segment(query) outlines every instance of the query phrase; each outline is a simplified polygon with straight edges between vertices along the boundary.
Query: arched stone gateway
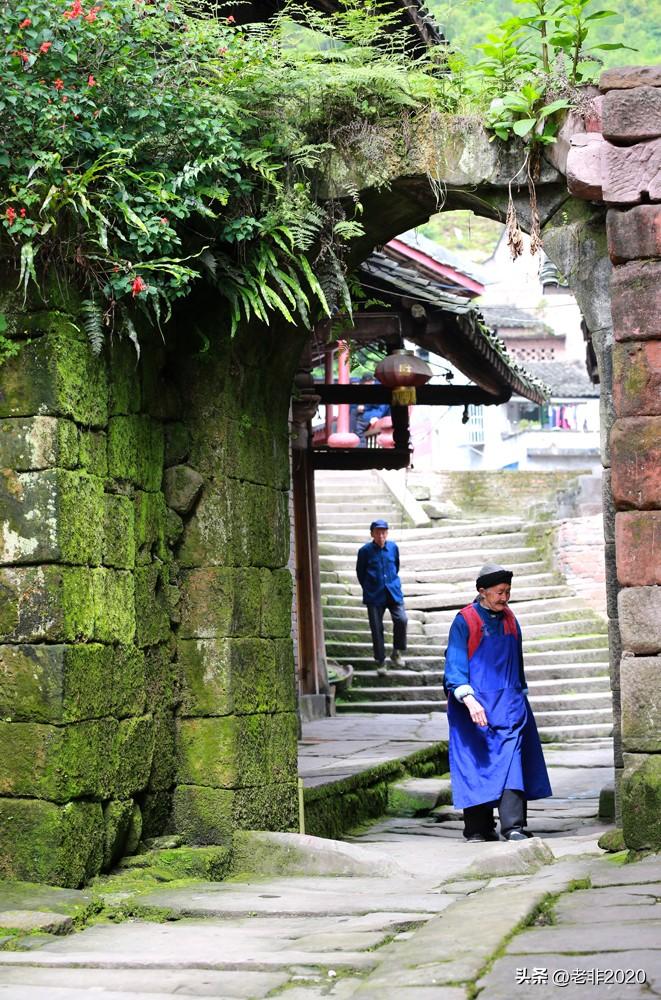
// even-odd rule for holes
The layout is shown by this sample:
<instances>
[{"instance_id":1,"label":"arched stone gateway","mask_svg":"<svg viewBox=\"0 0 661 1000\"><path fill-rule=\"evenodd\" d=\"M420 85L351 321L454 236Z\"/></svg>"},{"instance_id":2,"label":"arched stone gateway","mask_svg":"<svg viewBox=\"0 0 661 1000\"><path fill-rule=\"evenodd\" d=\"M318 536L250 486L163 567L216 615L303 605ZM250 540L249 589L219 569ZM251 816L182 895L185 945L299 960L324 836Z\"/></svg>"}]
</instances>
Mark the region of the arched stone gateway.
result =
<instances>
[{"instance_id":1,"label":"arched stone gateway","mask_svg":"<svg viewBox=\"0 0 661 1000\"><path fill-rule=\"evenodd\" d=\"M289 407L291 387L306 335L290 327L244 329L230 342L216 303L200 296L187 301L165 346L154 337L138 367L130 344L115 341L103 362L94 359L73 323L77 305L53 290L46 306L39 300L25 306L6 290L2 311L10 334L23 342L20 353L0 370L1 539L0 548L0 875L75 886L109 865L143 838L173 828L192 843L227 843L236 827L292 829L297 823L296 725L289 561ZM569 119L536 184L546 251L570 279L592 338L601 380L612 686L617 719L615 748L625 840L634 850L661 847L661 586L661 329L658 310L661 245L661 71L650 67L606 72L590 123ZM336 165L334 196L361 188L369 234L358 254L429 217L440 191L446 205L492 215L504 211L510 181L521 165L521 150L500 147L466 122L431 122L411 144L406 160L393 164L391 189L368 189L357 165ZM525 219L527 190L513 192ZM3 288L13 287L16 275L5 275Z\"/></svg>"}]
</instances>

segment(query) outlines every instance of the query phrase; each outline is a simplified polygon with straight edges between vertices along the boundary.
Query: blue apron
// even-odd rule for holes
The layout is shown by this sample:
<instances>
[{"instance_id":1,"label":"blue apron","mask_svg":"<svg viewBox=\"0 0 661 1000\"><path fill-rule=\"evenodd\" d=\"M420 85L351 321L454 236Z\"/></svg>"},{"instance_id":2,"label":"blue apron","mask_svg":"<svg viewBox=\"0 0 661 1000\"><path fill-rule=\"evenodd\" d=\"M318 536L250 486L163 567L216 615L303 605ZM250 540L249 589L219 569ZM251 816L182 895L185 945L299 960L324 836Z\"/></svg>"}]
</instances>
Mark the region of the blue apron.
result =
<instances>
[{"instance_id":1,"label":"blue apron","mask_svg":"<svg viewBox=\"0 0 661 1000\"><path fill-rule=\"evenodd\" d=\"M450 730L449 753L454 808L463 808L484 804L497 804L506 788L523 792L527 800L548 797L552 794L535 720L520 683L518 636L490 633L485 625L483 637L469 664L469 682L479 703L484 707L488 723L486 727L478 727L471 721L468 709L451 695L448 700L448 717Z\"/></svg>"}]
</instances>

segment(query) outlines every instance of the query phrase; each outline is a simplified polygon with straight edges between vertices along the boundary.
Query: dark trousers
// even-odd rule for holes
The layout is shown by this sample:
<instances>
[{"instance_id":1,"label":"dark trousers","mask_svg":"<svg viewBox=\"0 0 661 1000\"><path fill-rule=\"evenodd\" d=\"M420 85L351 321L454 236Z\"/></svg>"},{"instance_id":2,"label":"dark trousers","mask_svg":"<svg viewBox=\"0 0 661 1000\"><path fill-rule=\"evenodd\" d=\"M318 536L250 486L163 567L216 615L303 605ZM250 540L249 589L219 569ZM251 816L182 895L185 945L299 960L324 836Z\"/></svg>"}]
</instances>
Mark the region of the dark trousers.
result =
<instances>
[{"instance_id":1,"label":"dark trousers","mask_svg":"<svg viewBox=\"0 0 661 1000\"><path fill-rule=\"evenodd\" d=\"M510 789L505 789L498 803L498 808L501 834L505 835L514 829L523 830L527 821L527 804L524 795L521 791ZM495 830L495 822L493 814L493 803L487 803L474 806L463 809L464 826L464 837L469 838L472 834L491 835Z\"/></svg>"},{"instance_id":2,"label":"dark trousers","mask_svg":"<svg viewBox=\"0 0 661 1000\"><path fill-rule=\"evenodd\" d=\"M389 610L393 624L393 647L395 651L405 652L407 645L407 624L408 620L404 604L398 604L393 602L386 605L367 605L368 616L373 645L374 659L380 663L386 660L383 619L386 608Z\"/></svg>"}]
</instances>

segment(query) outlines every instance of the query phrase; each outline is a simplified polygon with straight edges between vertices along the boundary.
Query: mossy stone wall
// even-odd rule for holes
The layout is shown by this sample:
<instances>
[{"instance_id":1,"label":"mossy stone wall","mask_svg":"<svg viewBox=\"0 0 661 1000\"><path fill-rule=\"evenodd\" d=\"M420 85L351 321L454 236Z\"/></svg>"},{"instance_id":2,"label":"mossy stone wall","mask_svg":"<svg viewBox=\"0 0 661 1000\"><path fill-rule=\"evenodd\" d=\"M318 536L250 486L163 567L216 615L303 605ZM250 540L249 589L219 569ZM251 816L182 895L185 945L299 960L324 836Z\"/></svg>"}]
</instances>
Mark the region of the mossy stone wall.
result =
<instances>
[{"instance_id":1,"label":"mossy stone wall","mask_svg":"<svg viewBox=\"0 0 661 1000\"><path fill-rule=\"evenodd\" d=\"M94 358L82 333L75 301L57 300L58 309L24 305L10 290L0 294L0 308L22 349L0 371L0 876L76 886L110 866L145 837L178 830L192 843L226 843L236 827L287 829L297 826L296 735L288 516L288 410L291 381L301 347L265 330L246 331L230 342L214 310L196 303L196 325L210 346L202 356L189 341L189 312L178 317L165 339L145 333L139 364L131 344L115 336L103 356Z\"/></svg>"}]
</instances>

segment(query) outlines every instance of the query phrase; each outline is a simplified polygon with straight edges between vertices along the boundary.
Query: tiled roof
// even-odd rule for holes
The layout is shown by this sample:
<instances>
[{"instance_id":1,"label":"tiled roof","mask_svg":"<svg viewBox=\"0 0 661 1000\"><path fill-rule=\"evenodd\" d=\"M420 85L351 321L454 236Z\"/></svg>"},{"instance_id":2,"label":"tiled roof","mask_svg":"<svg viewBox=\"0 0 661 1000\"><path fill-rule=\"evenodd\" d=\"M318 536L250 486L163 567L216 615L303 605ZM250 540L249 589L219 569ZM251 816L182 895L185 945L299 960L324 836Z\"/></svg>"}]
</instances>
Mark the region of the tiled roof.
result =
<instances>
[{"instance_id":1,"label":"tiled roof","mask_svg":"<svg viewBox=\"0 0 661 1000\"><path fill-rule=\"evenodd\" d=\"M536 331L541 335L555 336L552 329L530 312L514 305L485 305L480 306L482 314L489 325L497 329L527 329Z\"/></svg>"},{"instance_id":2,"label":"tiled roof","mask_svg":"<svg viewBox=\"0 0 661 1000\"><path fill-rule=\"evenodd\" d=\"M398 235L397 239L412 248L420 251L439 263L451 267L460 273L469 277L483 285L487 283L487 276L483 269L474 263L467 265L466 261L458 254L451 252L441 245L426 237L416 229Z\"/></svg>"},{"instance_id":3,"label":"tiled roof","mask_svg":"<svg viewBox=\"0 0 661 1000\"><path fill-rule=\"evenodd\" d=\"M408 267L376 250L360 266L362 281L370 291L385 286L402 296L435 306L438 310L452 313L461 318L462 334L485 360L504 385L510 386L513 392L540 403L546 399L546 387L533 377L508 354L503 341L492 332L485 323L480 310L466 297L457 295L445 289L436 281L426 277L413 267Z\"/></svg>"},{"instance_id":4,"label":"tiled roof","mask_svg":"<svg viewBox=\"0 0 661 1000\"><path fill-rule=\"evenodd\" d=\"M579 362L549 361L543 362L526 362L526 368L534 376L546 384L551 389L551 398L558 399L581 398L599 398L599 386L592 383L589 379L585 365Z\"/></svg>"}]
</instances>

